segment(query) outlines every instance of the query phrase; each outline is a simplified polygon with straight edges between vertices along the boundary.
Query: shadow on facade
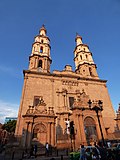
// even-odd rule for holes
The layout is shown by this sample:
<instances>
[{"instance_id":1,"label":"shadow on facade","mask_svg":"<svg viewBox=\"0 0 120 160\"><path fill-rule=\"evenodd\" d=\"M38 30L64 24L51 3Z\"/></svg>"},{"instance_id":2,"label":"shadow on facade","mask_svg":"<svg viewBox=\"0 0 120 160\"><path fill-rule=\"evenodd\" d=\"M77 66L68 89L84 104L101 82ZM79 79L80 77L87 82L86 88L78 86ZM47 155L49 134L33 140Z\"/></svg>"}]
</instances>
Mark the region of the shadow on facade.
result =
<instances>
[{"instance_id":1,"label":"shadow on facade","mask_svg":"<svg viewBox=\"0 0 120 160\"><path fill-rule=\"evenodd\" d=\"M67 130L65 129L64 131L60 124L59 123L56 127L56 138L57 148L61 148L65 149L66 148L70 148L71 147L70 136L71 135L67 134Z\"/></svg>"},{"instance_id":2,"label":"shadow on facade","mask_svg":"<svg viewBox=\"0 0 120 160\"><path fill-rule=\"evenodd\" d=\"M5 149L4 160L18 160L22 159L21 160L26 158L30 158L31 156L36 157L34 156L39 157L49 157L47 156L51 157L62 156L67 156L69 152L69 149L67 148L57 148L57 146L55 147L49 144L48 143L49 147L48 153L47 151L46 153L46 148L45 144L40 143L37 139L33 138L31 138L31 141L29 147L26 142L24 147L22 144L23 138L24 137L17 137L13 136L8 142L5 147ZM35 151L35 146L37 146L37 148Z\"/></svg>"}]
</instances>

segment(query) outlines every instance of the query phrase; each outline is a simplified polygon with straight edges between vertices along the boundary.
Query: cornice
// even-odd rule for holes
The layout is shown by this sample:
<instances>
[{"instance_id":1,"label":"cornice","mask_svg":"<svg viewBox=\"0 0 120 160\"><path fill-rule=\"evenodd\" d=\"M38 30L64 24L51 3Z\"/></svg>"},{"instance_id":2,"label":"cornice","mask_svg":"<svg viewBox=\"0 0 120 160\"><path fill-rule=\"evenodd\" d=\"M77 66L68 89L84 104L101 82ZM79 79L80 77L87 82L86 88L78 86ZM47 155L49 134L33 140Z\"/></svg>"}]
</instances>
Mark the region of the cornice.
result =
<instances>
[{"instance_id":1,"label":"cornice","mask_svg":"<svg viewBox=\"0 0 120 160\"><path fill-rule=\"evenodd\" d=\"M45 76L52 77L67 78L71 78L75 79L79 81L82 80L89 81L98 82L105 83L108 81L106 80L96 79L92 78L88 78L80 77L78 74L74 75L70 74L72 75L68 74L62 74L48 73L35 71L25 70L23 70L23 73L25 77L25 73L30 74L40 75Z\"/></svg>"},{"instance_id":2,"label":"cornice","mask_svg":"<svg viewBox=\"0 0 120 160\"><path fill-rule=\"evenodd\" d=\"M30 117L35 118L42 117L46 117L57 118L57 116L56 115L44 114L24 114L26 115L22 115L22 117Z\"/></svg>"},{"instance_id":3,"label":"cornice","mask_svg":"<svg viewBox=\"0 0 120 160\"><path fill-rule=\"evenodd\" d=\"M75 53L76 48L79 46L84 46L88 48L89 50L89 46L86 44L80 44L76 46L74 50Z\"/></svg>"},{"instance_id":4,"label":"cornice","mask_svg":"<svg viewBox=\"0 0 120 160\"><path fill-rule=\"evenodd\" d=\"M32 48L35 43L46 45L48 45L50 48L51 50L51 47L49 43L45 43L37 42L33 42L32 44Z\"/></svg>"},{"instance_id":5,"label":"cornice","mask_svg":"<svg viewBox=\"0 0 120 160\"><path fill-rule=\"evenodd\" d=\"M77 57L79 53L86 54L91 54L92 56L92 52L82 51L83 50L79 51L78 51L75 57L74 58L74 59L77 58Z\"/></svg>"},{"instance_id":6,"label":"cornice","mask_svg":"<svg viewBox=\"0 0 120 160\"><path fill-rule=\"evenodd\" d=\"M83 62L83 63L78 65L77 68L79 68L79 66L85 65L85 64L93 66L95 66L96 69L97 67L97 65L89 62Z\"/></svg>"},{"instance_id":7,"label":"cornice","mask_svg":"<svg viewBox=\"0 0 120 160\"><path fill-rule=\"evenodd\" d=\"M47 56L43 54L44 55L34 54L29 56L29 60L30 62L30 58L35 56L40 57L47 57L50 61L52 64L52 60L51 57Z\"/></svg>"},{"instance_id":8,"label":"cornice","mask_svg":"<svg viewBox=\"0 0 120 160\"><path fill-rule=\"evenodd\" d=\"M37 35L33 38L39 37L46 38L50 41L50 40L48 36L41 35Z\"/></svg>"}]
</instances>

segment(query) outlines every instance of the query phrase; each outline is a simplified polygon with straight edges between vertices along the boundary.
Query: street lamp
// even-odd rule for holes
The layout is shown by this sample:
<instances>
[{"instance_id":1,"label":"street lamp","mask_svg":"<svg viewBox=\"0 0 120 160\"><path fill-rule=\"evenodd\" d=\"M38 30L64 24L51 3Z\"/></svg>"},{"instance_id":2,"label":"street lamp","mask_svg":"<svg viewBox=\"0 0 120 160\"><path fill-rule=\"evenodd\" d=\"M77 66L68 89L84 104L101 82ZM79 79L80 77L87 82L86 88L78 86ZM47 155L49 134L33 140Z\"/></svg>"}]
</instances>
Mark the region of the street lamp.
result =
<instances>
[{"instance_id":1,"label":"street lamp","mask_svg":"<svg viewBox=\"0 0 120 160\"><path fill-rule=\"evenodd\" d=\"M99 117L99 113L98 115L99 111L101 111L99 112L103 111L103 102L101 100L95 101L93 101L89 100L88 103L90 110L92 110L96 112L97 117L100 130L103 144L105 147L105 143L103 134L101 125Z\"/></svg>"},{"instance_id":2,"label":"street lamp","mask_svg":"<svg viewBox=\"0 0 120 160\"><path fill-rule=\"evenodd\" d=\"M74 122L72 120L70 123L70 132L71 144L71 151L73 151L72 140L73 138L74 140L74 134L75 136L74 131Z\"/></svg>"}]
</instances>

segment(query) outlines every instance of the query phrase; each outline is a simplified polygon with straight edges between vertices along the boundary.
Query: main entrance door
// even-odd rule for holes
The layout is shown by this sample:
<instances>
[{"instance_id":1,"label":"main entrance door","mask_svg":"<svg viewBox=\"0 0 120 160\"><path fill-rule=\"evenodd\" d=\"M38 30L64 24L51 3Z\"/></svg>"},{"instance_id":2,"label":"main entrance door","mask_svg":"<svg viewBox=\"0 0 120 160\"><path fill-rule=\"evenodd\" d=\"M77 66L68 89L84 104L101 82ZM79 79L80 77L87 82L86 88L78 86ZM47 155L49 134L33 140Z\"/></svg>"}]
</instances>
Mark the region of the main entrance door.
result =
<instances>
[{"instance_id":1,"label":"main entrance door","mask_svg":"<svg viewBox=\"0 0 120 160\"><path fill-rule=\"evenodd\" d=\"M94 144L94 142L96 142L98 138L97 135L96 129L96 125L94 119L90 117L86 117L88 118L85 118L84 122L84 126L86 138L88 145L90 144Z\"/></svg>"},{"instance_id":2,"label":"main entrance door","mask_svg":"<svg viewBox=\"0 0 120 160\"><path fill-rule=\"evenodd\" d=\"M35 125L33 132L33 137L38 139L36 140L38 141L40 145L45 145L45 144L47 141L47 133L46 126L42 123L38 123L40 124Z\"/></svg>"}]
</instances>

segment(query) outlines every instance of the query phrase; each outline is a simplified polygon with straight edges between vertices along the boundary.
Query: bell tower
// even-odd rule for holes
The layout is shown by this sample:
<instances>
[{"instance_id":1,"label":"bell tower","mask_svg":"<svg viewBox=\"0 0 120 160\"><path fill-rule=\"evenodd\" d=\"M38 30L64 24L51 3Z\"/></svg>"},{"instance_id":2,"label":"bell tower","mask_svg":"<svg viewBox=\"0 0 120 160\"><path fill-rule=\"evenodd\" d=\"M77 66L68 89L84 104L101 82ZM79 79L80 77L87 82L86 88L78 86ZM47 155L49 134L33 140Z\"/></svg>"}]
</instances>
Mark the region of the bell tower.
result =
<instances>
[{"instance_id":1,"label":"bell tower","mask_svg":"<svg viewBox=\"0 0 120 160\"><path fill-rule=\"evenodd\" d=\"M74 56L75 68L75 72L81 75L81 77L88 78L92 78L99 79L96 69L97 68L95 63L94 62L92 57L92 53L89 51L89 47L85 44L83 44L82 39L82 37L80 35L76 34L76 39L75 37L76 45L74 52Z\"/></svg>"},{"instance_id":2,"label":"bell tower","mask_svg":"<svg viewBox=\"0 0 120 160\"><path fill-rule=\"evenodd\" d=\"M50 71L50 65L52 62L50 55L50 48L51 50L50 44L50 40L48 36L46 35L47 31L44 25L43 25L40 30L39 33L40 34L36 36L34 42L32 46L32 52L29 58L29 70L31 70L41 72L45 72L49 73Z\"/></svg>"}]
</instances>

